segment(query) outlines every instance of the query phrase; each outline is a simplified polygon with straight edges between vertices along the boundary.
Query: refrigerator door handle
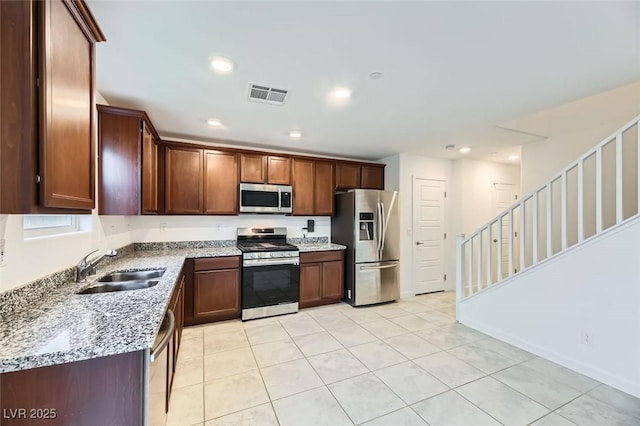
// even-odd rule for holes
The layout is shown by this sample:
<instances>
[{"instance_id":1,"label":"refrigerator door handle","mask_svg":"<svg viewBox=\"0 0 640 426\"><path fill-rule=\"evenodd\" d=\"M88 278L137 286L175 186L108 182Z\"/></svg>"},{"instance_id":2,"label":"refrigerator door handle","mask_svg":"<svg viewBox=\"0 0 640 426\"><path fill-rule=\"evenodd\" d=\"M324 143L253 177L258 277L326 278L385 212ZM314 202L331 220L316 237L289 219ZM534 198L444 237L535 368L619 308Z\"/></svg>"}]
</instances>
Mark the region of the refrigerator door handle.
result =
<instances>
[{"instance_id":1,"label":"refrigerator door handle","mask_svg":"<svg viewBox=\"0 0 640 426\"><path fill-rule=\"evenodd\" d=\"M381 239L380 256L381 261L383 259L382 258L384 250L385 240L387 227L385 213L385 206L383 202L380 202L380 206L382 221L382 235Z\"/></svg>"},{"instance_id":2,"label":"refrigerator door handle","mask_svg":"<svg viewBox=\"0 0 640 426\"><path fill-rule=\"evenodd\" d=\"M393 263L395 264L390 264L375 266L360 266L360 270L376 270L385 269L394 268L398 266L398 263Z\"/></svg>"},{"instance_id":3,"label":"refrigerator door handle","mask_svg":"<svg viewBox=\"0 0 640 426\"><path fill-rule=\"evenodd\" d=\"M378 262L382 257L383 235L383 223L384 219L383 216L384 214L382 210L381 203L377 202L376 206L377 212L378 217L376 222L377 228L378 237L377 246L377 250Z\"/></svg>"}]
</instances>

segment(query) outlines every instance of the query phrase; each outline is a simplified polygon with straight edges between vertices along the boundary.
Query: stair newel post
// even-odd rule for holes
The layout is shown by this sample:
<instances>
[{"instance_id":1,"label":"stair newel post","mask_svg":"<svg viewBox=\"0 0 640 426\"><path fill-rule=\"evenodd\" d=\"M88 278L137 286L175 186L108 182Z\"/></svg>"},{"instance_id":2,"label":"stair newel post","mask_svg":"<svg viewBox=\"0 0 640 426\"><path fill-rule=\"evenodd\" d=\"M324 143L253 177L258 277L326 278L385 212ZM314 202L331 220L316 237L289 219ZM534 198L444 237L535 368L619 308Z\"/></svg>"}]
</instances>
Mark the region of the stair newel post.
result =
<instances>
[{"instance_id":1,"label":"stair newel post","mask_svg":"<svg viewBox=\"0 0 640 426\"><path fill-rule=\"evenodd\" d=\"M458 305L463 298L463 294L464 290L463 285L464 279L463 279L465 256L464 244L465 234L458 234L456 238L456 301ZM456 309L456 319L459 320L459 309Z\"/></svg>"}]
</instances>

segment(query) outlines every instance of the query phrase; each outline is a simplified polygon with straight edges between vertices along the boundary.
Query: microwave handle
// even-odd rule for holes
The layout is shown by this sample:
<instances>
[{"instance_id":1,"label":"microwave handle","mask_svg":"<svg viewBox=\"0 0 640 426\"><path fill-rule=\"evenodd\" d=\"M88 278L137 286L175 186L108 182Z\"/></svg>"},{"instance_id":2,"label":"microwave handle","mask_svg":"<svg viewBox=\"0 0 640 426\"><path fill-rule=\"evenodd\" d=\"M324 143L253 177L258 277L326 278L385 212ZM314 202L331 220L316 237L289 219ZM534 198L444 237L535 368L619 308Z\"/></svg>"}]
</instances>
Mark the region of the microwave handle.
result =
<instances>
[{"instance_id":1,"label":"microwave handle","mask_svg":"<svg viewBox=\"0 0 640 426\"><path fill-rule=\"evenodd\" d=\"M280 212L282 210L281 201L282 201L281 198L282 197L281 192L281 188L278 188L278 211Z\"/></svg>"}]
</instances>

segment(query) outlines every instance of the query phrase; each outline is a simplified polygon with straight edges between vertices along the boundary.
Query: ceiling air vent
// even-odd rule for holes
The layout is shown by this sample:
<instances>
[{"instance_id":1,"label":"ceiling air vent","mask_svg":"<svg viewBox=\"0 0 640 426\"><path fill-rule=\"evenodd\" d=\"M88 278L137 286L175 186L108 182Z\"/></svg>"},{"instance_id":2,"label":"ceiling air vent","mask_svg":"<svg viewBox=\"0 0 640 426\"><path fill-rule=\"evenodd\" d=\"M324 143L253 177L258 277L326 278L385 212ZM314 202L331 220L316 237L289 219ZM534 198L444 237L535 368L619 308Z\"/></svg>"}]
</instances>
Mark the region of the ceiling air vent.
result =
<instances>
[{"instance_id":1,"label":"ceiling air vent","mask_svg":"<svg viewBox=\"0 0 640 426\"><path fill-rule=\"evenodd\" d=\"M249 99L253 101L280 105L284 104L285 99L288 92L287 90L273 88L251 84L250 89Z\"/></svg>"}]
</instances>

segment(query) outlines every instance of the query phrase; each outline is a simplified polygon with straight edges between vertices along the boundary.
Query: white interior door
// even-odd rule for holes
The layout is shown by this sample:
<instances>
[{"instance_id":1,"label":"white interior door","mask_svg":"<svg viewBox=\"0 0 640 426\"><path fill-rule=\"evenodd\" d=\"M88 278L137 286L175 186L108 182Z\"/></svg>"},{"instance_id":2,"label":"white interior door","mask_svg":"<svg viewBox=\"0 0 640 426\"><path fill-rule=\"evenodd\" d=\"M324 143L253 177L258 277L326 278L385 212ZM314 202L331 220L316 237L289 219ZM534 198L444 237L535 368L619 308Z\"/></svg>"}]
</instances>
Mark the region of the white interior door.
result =
<instances>
[{"instance_id":1,"label":"white interior door","mask_svg":"<svg viewBox=\"0 0 640 426\"><path fill-rule=\"evenodd\" d=\"M515 184L494 183L494 206L496 215L502 213L517 201L518 186ZM509 275L509 225L508 216L505 216L502 221L502 240L500 241L501 247L501 273L503 279ZM513 222L514 239L513 242L513 267L519 269L517 263L519 259L519 245L516 237L517 233L517 227L519 223L519 218L514 213ZM498 235L497 233L492 236L493 240L492 247L492 259L496 259L497 253L497 247L496 247ZM493 262L492 268L492 276L494 277L493 282L498 281L494 278L498 275Z\"/></svg>"},{"instance_id":2,"label":"white interior door","mask_svg":"<svg viewBox=\"0 0 640 426\"><path fill-rule=\"evenodd\" d=\"M444 210L445 192L445 181L415 178L414 183L413 206L413 237L414 242L413 259L413 282L415 294L431 292L444 290L445 286L444 246L445 238Z\"/></svg>"}]
</instances>

